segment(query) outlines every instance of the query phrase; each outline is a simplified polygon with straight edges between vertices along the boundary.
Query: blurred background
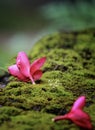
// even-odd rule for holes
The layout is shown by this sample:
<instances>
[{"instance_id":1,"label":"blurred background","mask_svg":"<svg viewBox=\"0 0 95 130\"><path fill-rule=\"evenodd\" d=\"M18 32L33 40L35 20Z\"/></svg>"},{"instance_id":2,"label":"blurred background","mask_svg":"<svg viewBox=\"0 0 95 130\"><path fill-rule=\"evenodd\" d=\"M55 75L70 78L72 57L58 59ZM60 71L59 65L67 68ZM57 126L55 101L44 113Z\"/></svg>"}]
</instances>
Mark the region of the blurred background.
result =
<instances>
[{"instance_id":1,"label":"blurred background","mask_svg":"<svg viewBox=\"0 0 95 130\"><path fill-rule=\"evenodd\" d=\"M77 30L75 31L91 28L95 28L95 0L0 0L0 71L6 70L6 65L11 57L16 54L20 51L24 51L28 53L30 49L35 43L37 41L43 36L57 31L70 31Z\"/></svg>"}]
</instances>

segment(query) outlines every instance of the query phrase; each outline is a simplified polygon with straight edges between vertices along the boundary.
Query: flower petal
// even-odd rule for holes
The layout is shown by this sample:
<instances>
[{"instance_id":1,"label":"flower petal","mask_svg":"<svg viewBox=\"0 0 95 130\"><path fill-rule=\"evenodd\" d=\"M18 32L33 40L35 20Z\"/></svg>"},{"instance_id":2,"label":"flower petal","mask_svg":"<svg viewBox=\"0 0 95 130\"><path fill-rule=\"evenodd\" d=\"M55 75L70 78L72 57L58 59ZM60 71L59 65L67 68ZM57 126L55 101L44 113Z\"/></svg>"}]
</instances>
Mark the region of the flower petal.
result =
<instances>
[{"instance_id":1,"label":"flower petal","mask_svg":"<svg viewBox=\"0 0 95 130\"><path fill-rule=\"evenodd\" d=\"M46 60L46 57L42 57L42 58L36 60L32 63L30 68L31 74L32 74L38 70L42 67Z\"/></svg>"},{"instance_id":2,"label":"flower petal","mask_svg":"<svg viewBox=\"0 0 95 130\"><path fill-rule=\"evenodd\" d=\"M72 109L73 110L79 109L83 109L84 105L85 107L85 103L86 99L85 96L80 96L74 103Z\"/></svg>"},{"instance_id":3,"label":"flower petal","mask_svg":"<svg viewBox=\"0 0 95 130\"><path fill-rule=\"evenodd\" d=\"M84 112L80 109L78 109L74 111L71 111L68 113L64 115L60 116L57 116L51 120L56 121L63 120L67 119L65 120L70 120L75 123L75 124L88 130L92 130L92 126L90 118L88 114Z\"/></svg>"},{"instance_id":4,"label":"flower petal","mask_svg":"<svg viewBox=\"0 0 95 130\"><path fill-rule=\"evenodd\" d=\"M19 52L17 58L16 63L22 74L27 77L29 76L30 63L28 59L28 57L25 52Z\"/></svg>"},{"instance_id":5,"label":"flower petal","mask_svg":"<svg viewBox=\"0 0 95 130\"><path fill-rule=\"evenodd\" d=\"M80 109L75 110L77 111L72 111L69 113L68 114L69 119L70 119L77 125L84 128L91 130L92 128L91 119L90 121L90 116L85 112Z\"/></svg>"},{"instance_id":6,"label":"flower petal","mask_svg":"<svg viewBox=\"0 0 95 130\"><path fill-rule=\"evenodd\" d=\"M35 81L40 79L42 75L42 71L40 70L38 70L35 72L34 73L32 76L34 80Z\"/></svg>"},{"instance_id":7,"label":"flower petal","mask_svg":"<svg viewBox=\"0 0 95 130\"><path fill-rule=\"evenodd\" d=\"M74 104L70 112L64 115L55 117L54 119L53 117L53 121L64 120L65 119L70 120L75 123L75 124L88 130L92 130L92 126L90 117L87 113L82 110L83 106L84 108L85 102L85 96L80 96L74 103Z\"/></svg>"},{"instance_id":8,"label":"flower petal","mask_svg":"<svg viewBox=\"0 0 95 130\"><path fill-rule=\"evenodd\" d=\"M20 72L17 66L18 65L11 65L13 66L9 66L8 69L9 73L14 76L21 80L26 81L27 81L27 78L21 73Z\"/></svg>"}]
</instances>

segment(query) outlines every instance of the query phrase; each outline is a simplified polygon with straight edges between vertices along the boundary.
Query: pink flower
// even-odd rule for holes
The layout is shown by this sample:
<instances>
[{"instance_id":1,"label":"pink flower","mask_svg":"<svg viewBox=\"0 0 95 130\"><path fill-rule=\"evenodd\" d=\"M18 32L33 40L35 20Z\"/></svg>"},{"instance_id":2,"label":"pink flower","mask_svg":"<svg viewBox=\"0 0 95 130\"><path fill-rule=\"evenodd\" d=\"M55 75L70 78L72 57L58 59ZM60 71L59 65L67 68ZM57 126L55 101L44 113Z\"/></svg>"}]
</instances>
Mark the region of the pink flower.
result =
<instances>
[{"instance_id":1,"label":"pink flower","mask_svg":"<svg viewBox=\"0 0 95 130\"><path fill-rule=\"evenodd\" d=\"M80 125L79 126L89 130L92 130L92 127L90 117L87 113L82 110L85 105L85 99L86 101L85 96L80 96L74 103L72 108L69 113L66 114L61 116L58 116L52 119L54 121L62 120L67 119L73 121L76 125Z\"/></svg>"},{"instance_id":2,"label":"pink flower","mask_svg":"<svg viewBox=\"0 0 95 130\"><path fill-rule=\"evenodd\" d=\"M34 61L31 65L30 62L28 58L28 57L25 52L19 52L16 60L16 64L13 65L8 67L8 70L10 74L16 77L20 80L24 81L28 81L31 80L34 85L35 83L35 81L41 78L42 74L42 71L39 69L42 67L46 60L46 57L43 57Z\"/></svg>"}]
</instances>

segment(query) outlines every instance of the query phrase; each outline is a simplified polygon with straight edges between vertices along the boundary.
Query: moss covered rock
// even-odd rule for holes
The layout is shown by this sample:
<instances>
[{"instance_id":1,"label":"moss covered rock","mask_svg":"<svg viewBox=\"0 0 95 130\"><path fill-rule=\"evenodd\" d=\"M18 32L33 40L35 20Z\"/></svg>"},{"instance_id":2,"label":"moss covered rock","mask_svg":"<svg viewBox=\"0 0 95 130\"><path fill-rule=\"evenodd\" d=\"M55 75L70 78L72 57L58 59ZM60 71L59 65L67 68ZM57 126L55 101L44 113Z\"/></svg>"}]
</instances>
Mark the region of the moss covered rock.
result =
<instances>
[{"instance_id":1,"label":"moss covered rock","mask_svg":"<svg viewBox=\"0 0 95 130\"><path fill-rule=\"evenodd\" d=\"M86 97L86 105L84 109L91 117L92 125L95 130L95 32L92 30L86 30L88 31L76 32L64 33L64 32L52 34L45 37L38 41L31 50L28 56L31 62L40 57L45 56L47 57L47 61L43 67L43 75L40 81L36 81L36 85L31 84L31 82L23 82L19 81L15 78L10 78L10 80L6 87L0 89L0 128L3 130L43 130L68 130L66 129L73 130L80 130L83 128L80 128L70 121L66 120L55 123L50 120L57 115L59 115L67 113L78 96L85 95ZM11 64L15 62L14 58Z\"/></svg>"}]
</instances>

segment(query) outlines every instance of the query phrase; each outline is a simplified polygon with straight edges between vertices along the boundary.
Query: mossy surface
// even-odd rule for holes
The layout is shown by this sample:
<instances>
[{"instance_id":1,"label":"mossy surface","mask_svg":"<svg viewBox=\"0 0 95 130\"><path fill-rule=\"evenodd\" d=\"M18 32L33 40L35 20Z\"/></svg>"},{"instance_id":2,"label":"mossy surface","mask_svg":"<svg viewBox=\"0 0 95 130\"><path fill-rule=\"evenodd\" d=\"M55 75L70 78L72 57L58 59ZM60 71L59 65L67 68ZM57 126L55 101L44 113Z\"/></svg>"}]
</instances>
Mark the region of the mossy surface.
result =
<instances>
[{"instance_id":1,"label":"mossy surface","mask_svg":"<svg viewBox=\"0 0 95 130\"><path fill-rule=\"evenodd\" d=\"M61 115L67 113L78 96L85 95L86 97L86 105L84 109L91 117L92 125L95 130L95 32L92 30L88 31L79 32L65 33L56 33L45 37L38 41L32 49L28 55L31 62L37 58L39 58L43 56L47 56L47 61L43 67L42 66L43 74L41 80L37 81L35 86L30 82L23 82L19 81L15 78L10 78L10 81L5 88L1 88L0 91L0 129L5 130L62 130L80 130L83 128L80 128L70 121L66 120L54 123L51 119L57 115ZM14 58L11 64L15 63Z\"/></svg>"}]
</instances>

